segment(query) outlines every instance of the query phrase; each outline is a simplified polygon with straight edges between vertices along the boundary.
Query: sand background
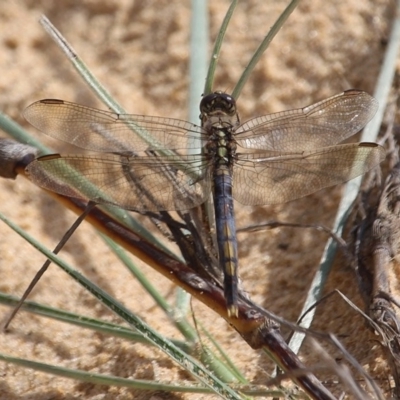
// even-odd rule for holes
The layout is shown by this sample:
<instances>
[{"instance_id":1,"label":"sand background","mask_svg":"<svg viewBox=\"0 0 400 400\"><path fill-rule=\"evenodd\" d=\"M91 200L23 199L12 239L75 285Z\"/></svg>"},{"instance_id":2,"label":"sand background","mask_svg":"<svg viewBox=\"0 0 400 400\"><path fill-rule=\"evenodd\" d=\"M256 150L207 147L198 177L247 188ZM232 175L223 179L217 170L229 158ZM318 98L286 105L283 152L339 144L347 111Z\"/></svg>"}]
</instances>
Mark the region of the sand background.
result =
<instances>
[{"instance_id":1,"label":"sand background","mask_svg":"<svg viewBox=\"0 0 400 400\"><path fill-rule=\"evenodd\" d=\"M2 3L0 13L0 109L57 151L72 151L69 147L48 138L28 125L21 116L21 111L33 101L43 98L59 98L92 106L104 108L80 79L63 55L37 22L41 14L46 14L74 47L94 73L124 107L131 113L187 118L189 45L191 6L190 1L111 1L89 0L49 1L15 0ZM307 105L350 88L357 88L373 93L393 15L394 3L387 0L351 1L303 0L273 42L245 87L238 103L242 121L254 116ZM2 353L49 363L125 377L172 381L186 378L173 363L157 350L21 312L15 320L9 333L0 332L0 347ZM281 228L271 231L239 235L241 274L245 287L256 302L290 320L296 320L325 243L326 235L314 231ZM65 259L165 335L180 338L143 290L120 265L91 227L86 225L81 227L62 253ZM0 399L197 399L212 399L212 395L171 395L84 384L0 362ZM19 178L15 181L0 180L0 211L52 249L76 217L27 180ZM230 92L253 51L288 1L246 0L239 5L228 30L219 65L214 88ZM387 369L373 335L367 330L361 318L335 298L318 311L315 327L331 331L343 338L346 345L383 388L387 389ZM291 222L332 225L341 191L341 187L334 187L285 205L251 208L237 205L237 226L275 219ZM4 225L0 223L0 291L20 296L43 261L43 257ZM51 267L30 298L38 302L110 321L118 321L113 315L56 267ZM194 300L195 316L212 332L251 382L263 383L270 371L265 356L249 348L226 322ZM357 304L362 306L353 273L340 258L329 279L328 289L338 288ZM209 7L209 22L213 41L230 2L215 0ZM174 301L174 285L138 261L144 272L170 301ZM10 309L0 306L0 315L5 316Z\"/></svg>"}]
</instances>

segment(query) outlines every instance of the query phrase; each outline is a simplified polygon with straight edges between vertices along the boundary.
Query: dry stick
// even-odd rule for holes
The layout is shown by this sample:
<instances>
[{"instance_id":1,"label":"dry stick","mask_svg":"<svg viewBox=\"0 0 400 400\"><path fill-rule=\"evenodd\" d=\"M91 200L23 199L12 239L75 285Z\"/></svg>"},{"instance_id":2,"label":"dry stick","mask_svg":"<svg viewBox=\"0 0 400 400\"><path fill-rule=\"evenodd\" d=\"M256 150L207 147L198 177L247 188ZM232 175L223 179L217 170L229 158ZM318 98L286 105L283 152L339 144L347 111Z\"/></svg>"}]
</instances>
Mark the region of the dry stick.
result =
<instances>
[{"instance_id":1,"label":"dry stick","mask_svg":"<svg viewBox=\"0 0 400 400\"><path fill-rule=\"evenodd\" d=\"M334 400L335 398L305 366L286 344L279 331L277 321L281 319L264 310L260 311L259 307L248 300L239 302L239 318L228 318L226 304L222 288L217 286L211 281L200 276L188 266L172 257L138 235L103 211L95 206L89 214L88 206L81 201L56 194L52 192L47 192L78 214L82 214L78 220L83 220L85 213L88 222L162 274L197 298L229 322L253 349L262 349L286 372L303 370L305 375L293 377L295 381L310 397L320 400ZM15 169L18 174L26 176L23 159Z\"/></svg>"},{"instance_id":2,"label":"dry stick","mask_svg":"<svg viewBox=\"0 0 400 400\"><path fill-rule=\"evenodd\" d=\"M227 311L223 290L197 274L186 265L170 258L151 244L142 240L117 221L113 220L99 209L95 208L88 216L88 221L98 229L106 234L123 247L130 251L136 246L135 252L140 258L151 265L158 271L197 298L224 318L235 328L253 349L264 349L271 357L285 371L304 370L305 366L290 349L280 334L276 323L259 313L255 305L239 303L239 318L228 318ZM334 396L323 386L315 376L306 372L303 376L296 378L296 382L313 398L324 400L333 400ZM70 199L69 207L75 209L80 208L79 202Z\"/></svg>"},{"instance_id":3,"label":"dry stick","mask_svg":"<svg viewBox=\"0 0 400 400\"><path fill-rule=\"evenodd\" d=\"M4 331L7 330L11 322L29 295L48 268L52 261L47 259L43 265L34 277L18 303L11 313L4 326ZM57 245L53 251L54 254L58 254L61 249L62 249L69 239L79 226L89 213L96 205L96 203L89 201L84 211L76 220L73 224L65 234L61 240Z\"/></svg>"},{"instance_id":4,"label":"dry stick","mask_svg":"<svg viewBox=\"0 0 400 400\"><path fill-rule=\"evenodd\" d=\"M389 122L384 137L381 141L387 143L389 159L388 164L389 172L384 187L370 179L363 186L363 203L359 204L358 215L359 220L356 231L355 256L354 268L359 282L360 291L363 297L368 316L363 314L370 324L371 328L381 336L381 343L391 370L394 382L393 392L396 397L400 397L400 365L399 361L400 349L400 320L396 314L393 304L399 307L399 303L391 293L391 270L394 256L399 252L398 238L399 227L400 169L398 151L393 135L393 131L398 93L389 104L387 113Z\"/></svg>"},{"instance_id":5,"label":"dry stick","mask_svg":"<svg viewBox=\"0 0 400 400\"><path fill-rule=\"evenodd\" d=\"M335 398L322 384L303 364L287 345L280 334L277 322L286 323L282 319L262 309L247 299L239 303L240 318L228 318L226 304L222 288L217 286L211 281L200 276L192 269L155 246L150 242L139 236L101 210L76 199L70 198L49 192L53 196L77 213L81 215L64 237L63 242L65 242L83 219L87 216L87 220L94 226L158 271L199 299L224 318L235 328L253 349L263 349L282 369L290 374L291 371L304 371L298 376L295 372L293 378L313 399L332 400ZM18 151L16 157L11 156L17 152L11 150L14 146L3 146L3 158L12 157L10 168L11 174L7 173L7 177L15 178L17 174L26 176L25 168L32 158L30 149L26 155L24 148L22 152ZM55 254L61 249L62 243L55 248ZM32 284L25 294L24 300L31 289ZM41 269L41 275L49 263Z\"/></svg>"},{"instance_id":6,"label":"dry stick","mask_svg":"<svg viewBox=\"0 0 400 400\"><path fill-rule=\"evenodd\" d=\"M400 353L400 321L392 305L390 272L393 257L398 253L399 247L398 243L399 233L399 203L400 165L396 164L391 171L379 200L379 206L370 226L368 224L368 220L375 211L369 210L366 219L362 222L370 228L360 233L359 240L361 244L357 271L367 270L371 275L372 281L368 281L370 290L367 291L366 295L370 317L381 328L380 332L382 336L383 344L392 372L395 384L396 397L400 395L400 364L398 360ZM370 255L371 261L364 257L368 254ZM364 248L369 244L369 249Z\"/></svg>"}]
</instances>

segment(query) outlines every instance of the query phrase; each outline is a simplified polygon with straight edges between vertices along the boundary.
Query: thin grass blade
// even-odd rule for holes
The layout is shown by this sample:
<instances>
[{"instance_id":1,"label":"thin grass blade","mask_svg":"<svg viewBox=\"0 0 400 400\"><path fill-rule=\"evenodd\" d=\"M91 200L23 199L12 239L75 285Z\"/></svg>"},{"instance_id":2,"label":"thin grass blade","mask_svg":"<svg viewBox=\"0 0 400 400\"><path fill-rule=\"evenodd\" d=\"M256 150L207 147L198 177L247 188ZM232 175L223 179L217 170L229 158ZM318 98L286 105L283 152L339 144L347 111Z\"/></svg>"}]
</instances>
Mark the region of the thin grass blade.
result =
<instances>
[{"instance_id":1,"label":"thin grass blade","mask_svg":"<svg viewBox=\"0 0 400 400\"><path fill-rule=\"evenodd\" d=\"M254 68L265 51L275 36L283 25L287 19L297 6L300 0L292 0L290 3L272 27L256 51L253 56L248 65L245 69L238 81L231 95L236 99L238 99L242 89L244 85L250 76Z\"/></svg>"},{"instance_id":2,"label":"thin grass blade","mask_svg":"<svg viewBox=\"0 0 400 400\"><path fill-rule=\"evenodd\" d=\"M226 31L234 11L237 5L238 0L233 0L227 12L223 21L214 45L210 62L207 74L206 81L203 94L206 95L212 93L212 88L214 77L215 71L219 57L222 44Z\"/></svg>"}]
</instances>

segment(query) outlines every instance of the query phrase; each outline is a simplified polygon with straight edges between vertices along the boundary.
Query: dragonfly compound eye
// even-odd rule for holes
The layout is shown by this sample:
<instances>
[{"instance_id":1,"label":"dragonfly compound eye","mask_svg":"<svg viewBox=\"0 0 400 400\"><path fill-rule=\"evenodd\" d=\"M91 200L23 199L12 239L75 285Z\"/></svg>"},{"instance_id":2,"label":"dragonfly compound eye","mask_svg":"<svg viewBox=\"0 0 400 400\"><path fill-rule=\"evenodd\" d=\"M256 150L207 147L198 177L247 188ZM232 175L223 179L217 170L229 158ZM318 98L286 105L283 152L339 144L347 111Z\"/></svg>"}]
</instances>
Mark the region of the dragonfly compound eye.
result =
<instances>
[{"instance_id":1,"label":"dragonfly compound eye","mask_svg":"<svg viewBox=\"0 0 400 400\"><path fill-rule=\"evenodd\" d=\"M229 115L232 115L236 113L236 104L235 99L231 96L222 92L218 91L205 96L202 100L200 104L200 109L202 114L213 113L211 112L219 111L223 112Z\"/></svg>"}]
</instances>

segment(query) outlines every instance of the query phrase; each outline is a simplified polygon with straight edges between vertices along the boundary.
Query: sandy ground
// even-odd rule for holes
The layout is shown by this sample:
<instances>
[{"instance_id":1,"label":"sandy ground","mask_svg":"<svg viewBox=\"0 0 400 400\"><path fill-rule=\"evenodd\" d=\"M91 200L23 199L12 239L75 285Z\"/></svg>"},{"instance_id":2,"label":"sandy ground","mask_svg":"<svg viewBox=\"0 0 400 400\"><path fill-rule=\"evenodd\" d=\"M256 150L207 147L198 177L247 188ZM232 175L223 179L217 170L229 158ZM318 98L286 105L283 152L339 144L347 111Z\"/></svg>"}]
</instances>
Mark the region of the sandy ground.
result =
<instances>
[{"instance_id":1,"label":"sandy ground","mask_svg":"<svg viewBox=\"0 0 400 400\"><path fill-rule=\"evenodd\" d=\"M46 14L72 44L95 74L123 106L132 113L187 118L189 45L191 6L189 1L130 1L126 0L40 1L16 1L3 3L0 12L0 109L57 151L63 151L63 145L45 137L26 123L20 112L33 101L43 98L58 98L103 108L38 23L41 14ZM304 0L275 39L245 87L238 103L242 121L254 116L307 105L350 88L373 91L383 55L393 13L393 3L387 0L343 1ZM164 355L153 349L21 312L15 320L9 333L0 333L1 353L63 366L127 377L171 381L184 380L185 376ZM241 274L245 287L256 302L290 320L296 320L326 240L326 235L312 230L282 229L239 236ZM82 226L63 252L64 258L165 335L177 338L181 337L157 309L151 299L120 265L91 227ZM0 362L0 399L160 399L164 398L211 399L211 395L174 395L91 385L48 375ZM76 217L24 178L0 182L0 211L52 249ZM247 0L241 2L229 28L219 64L214 88L231 91L248 59L288 1ZM337 333L360 362L386 391L388 370L381 357L379 346L359 315L335 299L326 304L317 316L315 327ZM277 218L289 222L332 225L341 189L337 186L285 205L253 208L237 205L237 225L241 226ZM0 223L0 291L20 296L44 259L5 225ZM112 321L119 321L107 310L63 273L52 266L31 296L32 300L85 315ZM214 335L251 382L262 383L271 371L264 355L251 349L225 321L197 302L192 301L196 316ZM329 279L328 289L338 288L357 304L362 306L353 273L340 259ZM209 7L211 35L214 39L229 1L215 0ZM138 262L145 273L170 301L174 301L173 285L146 266ZM4 317L10 310L2 305L0 312Z\"/></svg>"}]
</instances>

